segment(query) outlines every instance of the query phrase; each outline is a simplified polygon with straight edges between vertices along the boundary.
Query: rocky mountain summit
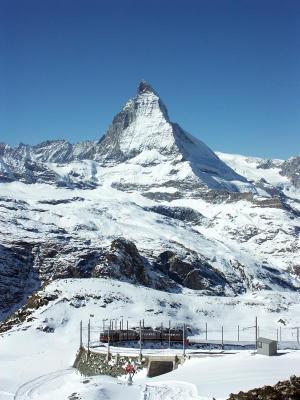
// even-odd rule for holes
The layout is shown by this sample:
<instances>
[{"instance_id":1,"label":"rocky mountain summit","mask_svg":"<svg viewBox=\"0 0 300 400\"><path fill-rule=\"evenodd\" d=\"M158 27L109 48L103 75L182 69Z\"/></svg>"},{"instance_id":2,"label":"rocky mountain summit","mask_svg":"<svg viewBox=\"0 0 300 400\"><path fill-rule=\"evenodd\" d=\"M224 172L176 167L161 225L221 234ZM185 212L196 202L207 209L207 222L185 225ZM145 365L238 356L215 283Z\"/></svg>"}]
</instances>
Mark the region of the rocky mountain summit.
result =
<instances>
[{"instance_id":1,"label":"rocky mountain summit","mask_svg":"<svg viewBox=\"0 0 300 400\"><path fill-rule=\"evenodd\" d=\"M56 279L71 278L111 278L162 290L179 292L185 287L205 295L236 296L249 291L268 290L279 291L299 291L300 221L299 156L288 160L268 160L214 152L175 123L171 122L165 105L152 87L144 81L139 84L137 96L128 101L123 108L114 118L107 132L100 140L71 144L63 140L45 142L35 146L21 144L15 148L0 143L0 317L4 318L13 310L19 308L36 289Z\"/></svg>"}]
</instances>

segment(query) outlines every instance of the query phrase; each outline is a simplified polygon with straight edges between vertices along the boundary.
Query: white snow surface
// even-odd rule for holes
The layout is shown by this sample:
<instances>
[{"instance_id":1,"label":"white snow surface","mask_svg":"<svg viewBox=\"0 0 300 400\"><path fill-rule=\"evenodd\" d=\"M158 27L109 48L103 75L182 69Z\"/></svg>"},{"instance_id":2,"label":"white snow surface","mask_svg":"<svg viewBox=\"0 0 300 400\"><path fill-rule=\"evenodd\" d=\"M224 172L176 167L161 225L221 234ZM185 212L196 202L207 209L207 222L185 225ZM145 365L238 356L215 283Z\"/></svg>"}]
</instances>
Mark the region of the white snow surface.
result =
<instances>
[{"instance_id":1,"label":"white snow surface","mask_svg":"<svg viewBox=\"0 0 300 400\"><path fill-rule=\"evenodd\" d=\"M225 399L229 393L269 384L274 384L280 379L287 379L291 374L300 374L300 350L285 350L283 355L271 358L255 355L247 350L226 352L222 355L213 351L209 354L201 354L187 361L174 372L154 378L146 378L144 373L139 373L135 379L132 388L125 385L124 380L101 376L90 378L88 383L83 383L84 378L71 369L79 343L79 321L83 320L84 327L83 336L85 344L87 339L87 321L91 319L91 342L97 344L104 319L127 318L130 327L137 326L139 318L143 317L147 326L158 326L162 323L167 324L170 318L173 325L185 323L191 324L201 337L205 338L205 323L208 322L208 339L220 339L222 324L224 328L224 341L237 340L237 325L240 325L240 341L253 342L255 336L253 326L255 316L258 316L260 335L276 339L279 318L283 318L287 323L282 328L282 347L286 342L297 347L295 332L292 328L300 323L300 309L299 294L287 293L283 296L269 291L253 293L238 297L211 297L199 296L193 291L185 289L182 294L166 293L117 281L102 279L69 279L54 281L44 289L47 294L57 293L59 298L32 312L33 321L25 322L0 336L0 400L12 400L16 394L15 400L38 399L43 400L50 399L65 400L73 393L79 393L82 399L171 399L181 400L190 399L207 400L212 398ZM36 328L48 325L54 329L53 333L42 332ZM165 347L156 351L162 354L169 354L170 350ZM114 297L113 303L103 301ZM181 349L171 351L183 354ZM120 348L112 351L127 352ZM177 304L176 309L171 304Z\"/></svg>"}]
</instances>

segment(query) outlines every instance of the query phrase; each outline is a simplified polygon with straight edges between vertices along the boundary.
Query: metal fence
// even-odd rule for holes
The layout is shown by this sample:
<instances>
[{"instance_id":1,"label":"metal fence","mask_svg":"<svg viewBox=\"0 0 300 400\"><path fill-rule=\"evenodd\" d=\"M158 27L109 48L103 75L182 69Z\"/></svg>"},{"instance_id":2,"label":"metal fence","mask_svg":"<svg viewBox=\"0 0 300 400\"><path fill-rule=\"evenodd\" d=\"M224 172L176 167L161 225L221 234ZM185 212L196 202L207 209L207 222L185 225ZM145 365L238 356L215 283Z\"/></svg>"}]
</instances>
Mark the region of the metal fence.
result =
<instances>
[{"instance_id":1,"label":"metal fence","mask_svg":"<svg viewBox=\"0 0 300 400\"><path fill-rule=\"evenodd\" d=\"M86 323L80 322L80 346L84 345L88 348L95 347L100 345L100 336L102 332L108 331L112 333L118 331L124 331L134 329L139 333L139 347L143 346L143 332L150 327L163 330L167 332L174 328L182 331L183 342L182 343L183 349L187 338L191 345L208 346L218 346L222 348L235 348L240 347L251 348L256 348L257 337L266 337L277 341L280 349L285 347L300 348L300 326L287 326L280 324L277 326L267 325L255 318L252 323L247 326L242 326L238 324L223 325L217 326L215 322L204 322L196 328L186 323L172 323L171 320L166 323L162 322L159 326L147 324L145 320L136 321L128 320L123 317L112 319L104 319L98 321L93 318ZM170 339L164 341L160 346L170 347Z\"/></svg>"}]
</instances>

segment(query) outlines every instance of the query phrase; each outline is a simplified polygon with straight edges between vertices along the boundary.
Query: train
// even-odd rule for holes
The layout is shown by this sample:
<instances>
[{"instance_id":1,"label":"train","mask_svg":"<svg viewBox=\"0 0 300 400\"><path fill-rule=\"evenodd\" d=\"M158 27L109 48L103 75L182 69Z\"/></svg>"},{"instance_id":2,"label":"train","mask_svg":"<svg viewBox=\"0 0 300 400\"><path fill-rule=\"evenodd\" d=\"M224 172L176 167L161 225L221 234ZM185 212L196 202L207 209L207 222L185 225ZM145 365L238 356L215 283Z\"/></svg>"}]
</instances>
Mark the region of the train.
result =
<instances>
[{"instance_id":1,"label":"train","mask_svg":"<svg viewBox=\"0 0 300 400\"><path fill-rule=\"evenodd\" d=\"M183 343L183 331L178 329L159 329L145 328L141 330L142 341L161 342L166 342L177 343ZM129 329L127 330L106 330L100 333L100 342L107 343L109 342L112 343L128 341L140 341L140 334L139 329ZM185 339L185 344L189 343L187 339Z\"/></svg>"}]
</instances>

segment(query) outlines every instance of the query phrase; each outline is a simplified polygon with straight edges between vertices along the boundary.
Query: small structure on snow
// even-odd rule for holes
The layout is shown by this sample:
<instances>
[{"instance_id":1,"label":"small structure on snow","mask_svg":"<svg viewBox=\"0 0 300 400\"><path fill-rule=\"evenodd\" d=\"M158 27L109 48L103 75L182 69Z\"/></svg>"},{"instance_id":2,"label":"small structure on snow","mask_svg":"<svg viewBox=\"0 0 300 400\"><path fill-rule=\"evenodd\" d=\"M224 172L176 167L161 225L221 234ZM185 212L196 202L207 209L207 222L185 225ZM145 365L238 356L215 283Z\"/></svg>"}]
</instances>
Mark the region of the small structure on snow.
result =
<instances>
[{"instance_id":1,"label":"small structure on snow","mask_svg":"<svg viewBox=\"0 0 300 400\"><path fill-rule=\"evenodd\" d=\"M277 354L277 341L261 337L260 336L257 340L257 354L260 354L268 356L272 356Z\"/></svg>"}]
</instances>

